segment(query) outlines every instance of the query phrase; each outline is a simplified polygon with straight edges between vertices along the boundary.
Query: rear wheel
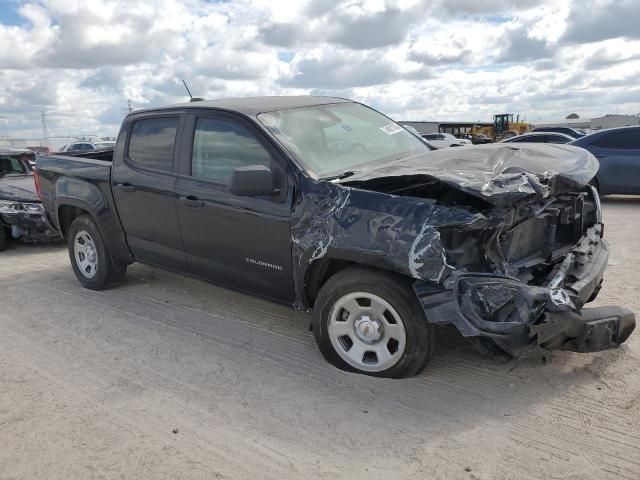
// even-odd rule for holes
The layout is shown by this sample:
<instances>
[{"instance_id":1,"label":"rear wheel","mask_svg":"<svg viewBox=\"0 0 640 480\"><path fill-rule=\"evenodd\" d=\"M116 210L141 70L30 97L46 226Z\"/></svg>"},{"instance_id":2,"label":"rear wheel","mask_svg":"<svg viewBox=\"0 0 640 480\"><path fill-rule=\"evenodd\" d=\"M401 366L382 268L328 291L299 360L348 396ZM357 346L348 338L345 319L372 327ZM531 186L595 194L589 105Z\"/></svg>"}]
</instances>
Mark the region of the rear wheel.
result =
<instances>
[{"instance_id":1,"label":"rear wheel","mask_svg":"<svg viewBox=\"0 0 640 480\"><path fill-rule=\"evenodd\" d=\"M434 346L433 326L428 324L409 282L404 278L370 269L354 267L342 271L330 278L320 291L314 309L314 335L320 351L329 362L341 369L375 376L398 378L414 375L425 367L433 352Z\"/></svg>"},{"instance_id":2,"label":"rear wheel","mask_svg":"<svg viewBox=\"0 0 640 480\"><path fill-rule=\"evenodd\" d=\"M102 290L120 281L126 273L126 265L114 262L109 253L107 246L103 240L92 218L87 215L83 215L76 218L71 225L68 232L68 244L69 254L73 270L80 283L86 288L96 290Z\"/></svg>"}]
</instances>

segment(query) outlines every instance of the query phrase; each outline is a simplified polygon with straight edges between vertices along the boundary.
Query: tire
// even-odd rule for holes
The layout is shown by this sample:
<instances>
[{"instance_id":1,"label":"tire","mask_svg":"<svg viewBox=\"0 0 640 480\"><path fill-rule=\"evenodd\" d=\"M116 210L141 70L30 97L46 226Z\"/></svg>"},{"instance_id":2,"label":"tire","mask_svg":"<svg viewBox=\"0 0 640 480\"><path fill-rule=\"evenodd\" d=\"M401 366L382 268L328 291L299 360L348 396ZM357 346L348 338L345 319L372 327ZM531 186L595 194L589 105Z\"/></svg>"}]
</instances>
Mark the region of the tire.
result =
<instances>
[{"instance_id":1,"label":"tire","mask_svg":"<svg viewBox=\"0 0 640 480\"><path fill-rule=\"evenodd\" d=\"M1 223L0 225L0 252L5 250L8 248L8 244L9 238L8 231Z\"/></svg>"},{"instance_id":2,"label":"tire","mask_svg":"<svg viewBox=\"0 0 640 480\"><path fill-rule=\"evenodd\" d=\"M114 262L109 252L108 248L92 218L86 214L74 219L69 229L67 239L70 261L76 277L83 287L93 290L103 290L121 281L125 277L127 265Z\"/></svg>"},{"instance_id":3,"label":"tire","mask_svg":"<svg viewBox=\"0 0 640 480\"><path fill-rule=\"evenodd\" d=\"M411 286L411 281L405 277L362 267L350 267L332 276L322 287L315 302L313 324L314 337L321 352L327 361L340 369L379 377L400 378L413 376L424 368L433 354L435 342L433 325L429 324Z\"/></svg>"}]
</instances>

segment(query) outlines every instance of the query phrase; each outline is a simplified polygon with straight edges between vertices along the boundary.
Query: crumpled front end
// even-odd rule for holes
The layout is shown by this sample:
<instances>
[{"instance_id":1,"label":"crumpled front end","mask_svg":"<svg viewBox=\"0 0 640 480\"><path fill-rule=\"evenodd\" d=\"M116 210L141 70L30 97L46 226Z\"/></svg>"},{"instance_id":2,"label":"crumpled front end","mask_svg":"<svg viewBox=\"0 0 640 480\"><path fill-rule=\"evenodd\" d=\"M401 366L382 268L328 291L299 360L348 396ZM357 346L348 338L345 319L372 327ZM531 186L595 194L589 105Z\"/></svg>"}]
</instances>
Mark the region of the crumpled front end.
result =
<instances>
[{"instance_id":1,"label":"crumpled front end","mask_svg":"<svg viewBox=\"0 0 640 480\"><path fill-rule=\"evenodd\" d=\"M415 279L414 288L428 321L437 324L453 324L464 336L488 338L507 352L517 355L532 346L579 351L596 351L614 347L625 341L634 329L636 319L630 311L619 307L587 309L583 306L595 298L600 288L609 253L608 243L602 238L603 228L599 199L596 190L584 185L594 172L592 158L578 155L588 166L573 165L563 176L551 173L533 178L528 172L498 173L483 185L480 178L455 185L449 177L421 174L395 174L340 183L310 182L296 207L291 229L297 306L308 308L317 289L315 272L334 261L367 265Z\"/></svg>"},{"instance_id":2,"label":"crumpled front end","mask_svg":"<svg viewBox=\"0 0 640 480\"><path fill-rule=\"evenodd\" d=\"M13 238L26 242L48 242L60 240L60 236L50 224L47 218L42 204L25 202L10 200L0 200L0 226L8 228L11 232Z\"/></svg>"},{"instance_id":3,"label":"crumpled front end","mask_svg":"<svg viewBox=\"0 0 640 480\"><path fill-rule=\"evenodd\" d=\"M486 246L486 254L498 271L494 273L474 273L467 271L458 271L451 275L443 285L432 285L428 282L416 282L414 288L429 322L455 325L463 336L489 338L502 349L515 356L534 345L551 350L559 349L580 352L591 352L614 348L625 342L635 328L635 315L624 307L583 308L585 304L594 299L600 290L609 255L609 244L602 238L603 227L597 194L594 190L589 196L585 195L567 211L563 210L561 200L549 206L530 219L519 219L515 227L499 231ZM572 232L583 232L576 242L566 246ZM527 224L532 219L541 225Z\"/></svg>"}]
</instances>

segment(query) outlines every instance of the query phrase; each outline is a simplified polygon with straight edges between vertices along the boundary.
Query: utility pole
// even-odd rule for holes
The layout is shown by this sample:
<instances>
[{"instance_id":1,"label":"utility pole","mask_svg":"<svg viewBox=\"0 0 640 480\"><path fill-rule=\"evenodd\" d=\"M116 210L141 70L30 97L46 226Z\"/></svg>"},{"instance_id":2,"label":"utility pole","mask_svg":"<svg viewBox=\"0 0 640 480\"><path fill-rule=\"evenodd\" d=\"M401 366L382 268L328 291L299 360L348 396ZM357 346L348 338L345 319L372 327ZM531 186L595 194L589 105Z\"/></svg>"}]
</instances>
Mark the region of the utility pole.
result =
<instances>
[{"instance_id":1,"label":"utility pole","mask_svg":"<svg viewBox=\"0 0 640 480\"><path fill-rule=\"evenodd\" d=\"M48 139L48 134L46 118L46 114L45 110L41 110L41 120L43 136L44 139Z\"/></svg>"},{"instance_id":2,"label":"utility pole","mask_svg":"<svg viewBox=\"0 0 640 480\"><path fill-rule=\"evenodd\" d=\"M0 116L0 125L2 125L2 129L0 131L0 139L4 140L8 140L11 138L10 137L8 129L8 121L6 117L4 116Z\"/></svg>"},{"instance_id":3,"label":"utility pole","mask_svg":"<svg viewBox=\"0 0 640 480\"><path fill-rule=\"evenodd\" d=\"M132 110L132 106L131 99L128 99L128 112L131 113L133 109Z\"/></svg>"}]
</instances>

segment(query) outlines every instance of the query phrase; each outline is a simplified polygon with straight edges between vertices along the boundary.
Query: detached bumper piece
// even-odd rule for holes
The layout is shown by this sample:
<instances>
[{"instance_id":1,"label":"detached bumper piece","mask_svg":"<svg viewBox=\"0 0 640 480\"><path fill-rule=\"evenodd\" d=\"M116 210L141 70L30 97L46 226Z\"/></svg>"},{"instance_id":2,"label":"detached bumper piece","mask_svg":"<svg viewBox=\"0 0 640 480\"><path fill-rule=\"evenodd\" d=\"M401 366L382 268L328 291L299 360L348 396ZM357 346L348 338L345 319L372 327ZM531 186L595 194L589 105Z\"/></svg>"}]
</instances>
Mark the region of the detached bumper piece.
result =
<instances>
[{"instance_id":1,"label":"detached bumper piece","mask_svg":"<svg viewBox=\"0 0 640 480\"><path fill-rule=\"evenodd\" d=\"M614 348L625 342L634 330L636 325L635 314L626 308L614 306L583 309L579 314L572 311L548 314L542 323L531 327L531 332L537 336L537 342L541 347L551 350L565 350L577 352L595 352Z\"/></svg>"},{"instance_id":2,"label":"detached bumper piece","mask_svg":"<svg viewBox=\"0 0 640 480\"><path fill-rule=\"evenodd\" d=\"M582 308L584 304L594 299L600 289L609 254L608 243L602 239L602 225L598 224L587 230L582 238L557 266L544 286L529 285L514 278L489 274L462 274L448 279L447 289L422 282L415 282L414 288L428 321L439 324L451 323L456 326L463 336L481 336L490 338L504 350L516 357L532 345L536 344L545 349L581 352L592 352L615 348L628 339L635 327L635 316L629 309L615 306L594 308Z\"/></svg>"}]
</instances>

